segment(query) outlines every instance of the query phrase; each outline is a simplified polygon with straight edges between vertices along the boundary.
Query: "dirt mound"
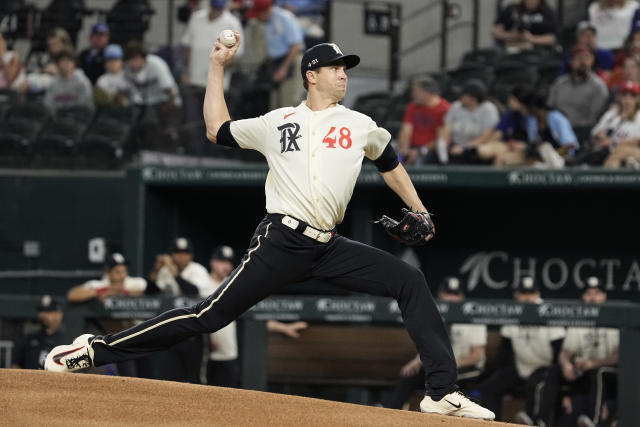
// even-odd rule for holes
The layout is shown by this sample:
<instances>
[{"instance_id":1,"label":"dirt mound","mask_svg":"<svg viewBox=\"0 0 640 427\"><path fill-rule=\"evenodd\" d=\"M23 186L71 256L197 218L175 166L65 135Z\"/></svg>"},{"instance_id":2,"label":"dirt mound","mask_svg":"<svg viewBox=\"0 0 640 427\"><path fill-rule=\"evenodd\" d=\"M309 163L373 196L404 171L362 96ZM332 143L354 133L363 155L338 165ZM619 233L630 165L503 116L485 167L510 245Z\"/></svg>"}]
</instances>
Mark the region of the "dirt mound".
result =
<instances>
[{"instance_id":1,"label":"dirt mound","mask_svg":"<svg viewBox=\"0 0 640 427\"><path fill-rule=\"evenodd\" d=\"M444 427L489 426L493 427L513 425L422 414L278 394L142 379L84 374L60 374L41 371L0 369L0 425L17 426L89 426L257 426L296 426L375 426L386 427L435 426Z\"/></svg>"}]
</instances>

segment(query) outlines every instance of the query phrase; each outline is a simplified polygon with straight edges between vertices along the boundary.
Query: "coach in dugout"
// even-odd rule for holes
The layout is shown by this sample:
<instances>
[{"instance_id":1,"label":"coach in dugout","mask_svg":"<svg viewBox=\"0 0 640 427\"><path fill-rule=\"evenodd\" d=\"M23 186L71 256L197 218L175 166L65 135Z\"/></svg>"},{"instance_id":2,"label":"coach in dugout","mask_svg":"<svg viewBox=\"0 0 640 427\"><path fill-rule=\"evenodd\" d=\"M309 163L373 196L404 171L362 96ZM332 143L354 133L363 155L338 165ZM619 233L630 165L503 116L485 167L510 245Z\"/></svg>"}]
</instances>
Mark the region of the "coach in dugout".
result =
<instances>
[{"instance_id":1,"label":"coach in dugout","mask_svg":"<svg viewBox=\"0 0 640 427\"><path fill-rule=\"evenodd\" d=\"M16 369L43 369L45 357L51 349L64 342L64 335L62 326L63 314L61 305L49 295L43 295L37 308L38 314L38 319L41 325L41 330L35 333L27 334L17 346L16 357L11 366Z\"/></svg>"}]
</instances>

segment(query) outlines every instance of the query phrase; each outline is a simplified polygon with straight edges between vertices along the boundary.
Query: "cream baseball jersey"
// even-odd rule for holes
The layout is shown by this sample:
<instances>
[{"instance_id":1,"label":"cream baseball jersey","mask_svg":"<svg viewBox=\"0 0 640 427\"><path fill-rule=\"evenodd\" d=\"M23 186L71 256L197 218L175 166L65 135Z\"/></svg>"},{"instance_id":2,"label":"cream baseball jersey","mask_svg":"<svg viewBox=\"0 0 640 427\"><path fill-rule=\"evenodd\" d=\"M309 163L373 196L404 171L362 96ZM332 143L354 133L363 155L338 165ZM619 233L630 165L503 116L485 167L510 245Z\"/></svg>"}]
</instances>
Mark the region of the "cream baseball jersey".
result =
<instances>
[{"instance_id":1,"label":"cream baseball jersey","mask_svg":"<svg viewBox=\"0 0 640 427\"><path fill-rule=\"evenodd\" d=\"M564 338L565 334L564 328L560 327L532 326L507 325L501 327L500 334L504 337L511 339L515 362L518 373L521 378L528 378L536 369L551 365L553 358L553 349L550 342Z\"/></svg>"},{"instance_id":2,"label":"cream baseball jersey","mask_svg":"<svg viewBox=\"0 0 640 427\"><path fill-rule=\"evenodd\" d=\"M377 126L371 118L340 105L320 111L312 111L303 101L299 106L278 109L256 118L234 121L230 125L231 134L241 148L257 150L265 156L269 166L265 187L267 212L289 215L301 220L318 229L329 230L342 221L362 165L363 157L375 160L381 155L391 138L389 132Z\"/></svg>"},{"instance_id":3,"label":"cream baseball jersey","mask_svg":"<svg viewBox=\"0 0 640 427\"><path fill-rule=\"evenodd\" d=\"M564 349L579 357L583 357L592 360L603 359L611 355L618 350L619 344L619 330L611 328L597 328L573 327L567 329L567 333L563 345Z\"/></svg>"}]
</instances>

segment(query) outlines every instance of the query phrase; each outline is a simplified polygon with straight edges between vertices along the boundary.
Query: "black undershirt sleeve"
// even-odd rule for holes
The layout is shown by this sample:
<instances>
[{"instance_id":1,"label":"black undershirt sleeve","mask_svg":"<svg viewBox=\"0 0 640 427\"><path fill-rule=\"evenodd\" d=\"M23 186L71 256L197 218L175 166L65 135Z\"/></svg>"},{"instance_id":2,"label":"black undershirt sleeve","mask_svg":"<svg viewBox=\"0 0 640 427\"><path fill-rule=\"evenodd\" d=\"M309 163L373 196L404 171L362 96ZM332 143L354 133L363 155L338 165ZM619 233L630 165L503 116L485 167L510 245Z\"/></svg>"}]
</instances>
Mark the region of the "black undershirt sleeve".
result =
<instances>
[{"instance_id":1,"label":"black undershirt sleeve","mask_svg":"<svg viewBox=\"0 0 640 427\"><path fill-rule=\"evenodd\" d=\"M380 173L388 172L396 168L399 163L397 154L393 148L390 143L388 143L381 155L373 162L377 168Z\"/></svg>"},{"instance_id":2,"label":"black undershirt sleeve","mask_svg":"<svg viewBox=\"0 0 640 427\"><path fill-rule=\"evenodd\" d=\"M198 289L194 284L183 278L179 276L177 278L176 276L176 281L180 288L184 296L185 295L198 295Z\"/></svg>"},{"instance_id":3,"label":"black undershirt sleeve","mask_svg":"<svg viewBox=\"0 0 640 427\"><path fill-rule=\"evenodd\" d=\"M224 122L217 132L216 140L216 144L228 147L235 147L239 148L238 144L231 133L230 126L231 120Z\"/></svg>"},{"instance_id":4,"label":"black undershirt sleeve","mask_svg":"<svg viewBox=\"0 0 640 427\"><path fill-rule=\"evenodd\" d=\"M507 366L511 366L515 364L512 342L510 338L502 337L499 346L497 354L497 359L499 366L503 367Z\"/></svg>"},{"instance_id":5,"label":"black undershirt sleeve","mask_svg":"<svg viewBox=\"0 0 640 427\"><path fill-rule=\"evenodd\" d=\"M552 341L551 343L553 355L553 364L557 364L559 355L562 348L562 343L563 345L564 338L563 338Z\"/></svg>"}]
</instances>

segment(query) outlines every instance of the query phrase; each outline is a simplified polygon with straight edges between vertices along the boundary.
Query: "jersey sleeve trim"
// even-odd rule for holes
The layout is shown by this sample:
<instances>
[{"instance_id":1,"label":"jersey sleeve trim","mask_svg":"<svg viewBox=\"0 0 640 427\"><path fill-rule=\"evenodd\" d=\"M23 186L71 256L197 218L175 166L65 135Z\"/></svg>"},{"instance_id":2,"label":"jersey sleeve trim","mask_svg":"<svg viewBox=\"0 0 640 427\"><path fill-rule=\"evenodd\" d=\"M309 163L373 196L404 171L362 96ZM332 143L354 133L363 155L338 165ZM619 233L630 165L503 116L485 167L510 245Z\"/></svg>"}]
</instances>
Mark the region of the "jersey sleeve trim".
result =
<instances>
[{"instance_id":1,"label":"jersey sleeve trim","mask_svg":"<svg viewBox=\"0 0 640 427\"><path fill-rule=\"evenodd\" d=\"M238 143L233 136L230 130L231 120L224 122L217 132L216 141L217 144L229 147L233 147L240 148Z\"/></svg>"},{"instance_id":2,"label":"jersey sleeve trim","mask_svg":"<svg viewBox=\"0 0 640 427\"><path fill-rule=\"evenodd\" d=\"M397 154L389 142L385 148L381 155L374 161L374 163L380 173L388 172L396 168L399 163Z\"/></svg>"}]
</instances>

